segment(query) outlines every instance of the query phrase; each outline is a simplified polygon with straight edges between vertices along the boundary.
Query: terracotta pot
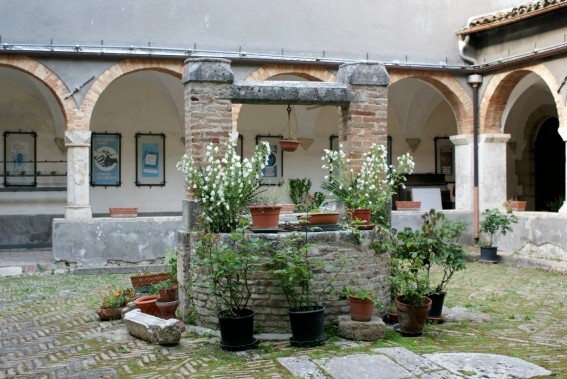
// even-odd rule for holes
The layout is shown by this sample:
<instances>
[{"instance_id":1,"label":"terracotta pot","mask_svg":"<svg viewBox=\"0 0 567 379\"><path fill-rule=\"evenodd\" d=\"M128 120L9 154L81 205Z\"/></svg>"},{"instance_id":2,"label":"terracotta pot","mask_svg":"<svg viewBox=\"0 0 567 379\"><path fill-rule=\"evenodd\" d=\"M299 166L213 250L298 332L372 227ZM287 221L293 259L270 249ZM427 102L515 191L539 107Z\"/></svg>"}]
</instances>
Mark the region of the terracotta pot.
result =
<instances>
[{"instance_id":1,"label":"terracotta pot","mask_svg":"<svg viewBox=\"0 0 567 379\"><path fill-rule=\"evenodd\" d=\"M307 217L307 222L311 225L324 225L337 224L339 219L339 213L329 212L330 213L324 212L326 213L317 213L309 214Z\"/></svg>"},{"instance_id":2,"label":"terracotta pot","mask_svg":"<svg viewBox=\"0 0 567 379\"><path fill-rule=\"evenodd\" d=\"M292 152L296 151L300 144L300 142L296 140L285 140L281 139L283 140L279 140L279 144L282 150L288 152Z\"/></svg>"},{"instance_id":3,"label":"terracotta pot","mask_svg":"<svg viewBox=\"0 0 567 379\"><path fill-rule=\"evenodd\" d=\"M363 221L363 225L371 225L371 210L369 209L356 209L351 212L351 220L355 220L358 219L361 221Z\"/></svg>"},{"instance_id":4,"label":"terracotta pot","mask_svg":"<svg viewBox=\"0 0 567 379\"><path fill-rule=\"evenodd\" d=\"M432 301L428 298L425 298L425 304L416 306L407 304L403 302L403 296L399 296L395 299L395 303L398 314L399 324L399 331L403 334L410 336L416 336L421 335L430 309Z\"/></svg>"},{"instance_id":5,"label":"terracotta pot","mask_svg":"<svg viewBox=\"0 0 567 379\"><path fill-rule=\"evenodd\" d=\"M397 210L412 211L419 211L421 206L421 202L419 201L397 201L395 202Z\"/></svg>"},{"instance_id":6,"label":"terracotta pot","mask_svg":"<svg viewBox=\"0 0 567 379\"><path fill-rule=\"evenodd\" d=\"M527 204L527 202L525 201L510 201L508 202L507 203L507 207L511 209L513 211L525 211Z\"/></svg>"},{"instance_id":7,"label":"terracotta pot","mask_svg":"<svg viewBox=\"0 0 567 379\"><path fill-rule=\"evenodd\" d=\"M168 319L177 318L175 314L177 308L178 308L180 301L179 299L172 301L161 301L159 298L156 302L156 305L159 311L160 315L160 317L167 320Z\"/></svg>"},{"instance_id":8,"label":"terracotta pot","mask_svg":"<svg viewBox=\"0 0 567 379\"><path fill-rule=\"evenodd\" d=\"M249 206L252 218L253 226L253 230L272 229L277 229L279 222L279 216L281 211L282 205L275 205L271 206L265 205L263 206Z\"/></svg>"},{"instance_id":9,"label":"terracotta pot","mask_svg":"<svg viewBox=\"0 0 567 379\"><path fill-rule=\"evenodd\" d=\"M151 273L139 275L132 276L130 277L131 281L133 287L137 287L138 288L155 284L162 282L168 279L171 273L163 272L159 273Z\"/></svg>"},{"instance_id":10,"label":"terracotta pot","mask_svg":"<svg viewBox=\"0 0 567 379\"><path fill-rule=\"evenodd\" d=\"M372 301L368 300L363 300L353 297L349 296L351 320L358 321L370 321L372 317L373 309L373 305Z\"/></svg>"},{"instance_id":11,"label":"terracotta pot","mask_svg":"<svg viewBox=\"0 0 567 379\"><path fill-rule=\"evenodd\" d=\"M124 307L112 308L105 308L99 307L96 312L98 316L101 321L116 320L121 319L121 314Z\"/></svg>"},{"instance_id":12,"label":"terracotta pot","mask_svg":"<svg viewBox=\"0 0 567 379\"><path fill-rule=\"evenodd\" d=\"M159 317L159 311L156 305L156 301L158 297L157 295L151 295L149 296L143 296L135 300L134 301L134 302L139 309L144 313Z\"/></svg>"},{"instance_id":13,"label":"terracotta pot","mask_svg":"<svg viewBox=\"0 0 567 379\"><path fill-rule=\"evenodd\" d=\"M175 287L166 287L158 290L158 299L165 302L170 302L175 300L177 296L177 288Z\"/></svg>"}]
</instances>

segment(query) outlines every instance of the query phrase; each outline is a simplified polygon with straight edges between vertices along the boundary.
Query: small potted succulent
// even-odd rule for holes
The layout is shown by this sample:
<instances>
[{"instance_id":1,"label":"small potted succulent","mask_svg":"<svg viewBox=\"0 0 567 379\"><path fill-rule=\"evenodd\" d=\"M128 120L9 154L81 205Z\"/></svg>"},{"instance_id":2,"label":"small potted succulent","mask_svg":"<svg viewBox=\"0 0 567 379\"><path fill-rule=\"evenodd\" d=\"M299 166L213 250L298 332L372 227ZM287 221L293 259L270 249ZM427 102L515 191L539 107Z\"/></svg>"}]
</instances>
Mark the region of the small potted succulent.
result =
<instances>
[{"instance_id":1,"label":"small potted succulent","mask_svg":"<svg viewBox=\"0 0 567 379\"><path fill-rule=\"evenodd\" d=\"M101 306L97 310L97 314L102 321L121 319L122 309L130 302L134 300L135 293L133 289L123 289L109 286L105 291L101 290L98 291L102 298Z\"/></svg>"},{"instance_id":2,"label":"small potted succulent","mask_svg":"<svg viewBox=\"0 0 567 379\"><path fill-rule=\"evenodd\" d=\"M482 245L480 249L481 257L480 261L495 263L499 261L497 254L497 247L493 245L495 244L500 235L506 235L507 233L512 231L512 224L517 223L519 219L513 214L511 209L507 209L506 214L495 208L493 209L487 209L482 213L483 219L480 223L480 231L488 235L488 241Z\"/></svg>"}]
</instances>

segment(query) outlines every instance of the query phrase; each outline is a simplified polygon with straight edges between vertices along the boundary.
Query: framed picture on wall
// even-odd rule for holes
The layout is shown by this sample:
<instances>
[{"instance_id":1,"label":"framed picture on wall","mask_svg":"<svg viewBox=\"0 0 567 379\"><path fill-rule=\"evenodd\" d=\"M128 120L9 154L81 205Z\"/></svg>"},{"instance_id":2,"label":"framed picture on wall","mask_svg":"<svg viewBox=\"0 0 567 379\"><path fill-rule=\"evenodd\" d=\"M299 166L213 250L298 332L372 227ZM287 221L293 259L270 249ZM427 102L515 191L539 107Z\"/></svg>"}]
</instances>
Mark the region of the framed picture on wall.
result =
<instances>
[{"instance_id":1,"label":"framed picture on wall","mask_svg":"<svg viewBox=\"0 0 567 379\"><path fill-rule=\"evenodd\" d=\"M434 137L435 147L435 173L445 175L445 182L454 182L454 161L455 163L454 154L454 146L448 137Z\"/></svg>"},{"instance_id":2,"label":"framed picture on wall","mask_svg":"<svg viewBox=\"0 0 567 379\"><path fill-rule=\"evenodd\" d=\"M256 145L263 141L269 142L271 152L269 157L267 166L262 171L262 178L261 185L280 185L283 177L283 152L280 148L278 141L284 137L280 135L272 136L274 135L256 135Z\"/></svg>"},{"instance_id":3,"label":"framed picture on wall","mask_svg":"<svg viewBox=\"0 0 567 379\"><path fill-rule=\"evenodd\" d=\"M136 178L135 182L136 186L165 186L166 181L165 174L165 134L138 133L135 135L136 145Z\"/></svg>"},{"instance_id":4,"label":"framed picture on wall","mask_svg":"<svg viewBox=\"0 0 567 379\"><path fill-rule=\"evenodd\" d=\"M15 186L20 187L35 187L37 184L37 175L36 145L37 135L35 132L16 132L4 131L4 165L3 169L4 173L4 186L7 187Z\"/></svg>"},{"instance_id":5,"label":"framed picture on wall","mask_svg":"<svg viewBox=\"0 0 567 379\"><path fill-rule=\"evenodd\" d=\"M92 133L91 144L90 175L90 182L91 186L114 186L119 187L121 184L121 133Z\"/></svg>"},{"instance_id":6,"label":"framed picture on wall","mask_svg":"<svg viewBox=\"0 0 567 379\"><path fill-rule=\"evenodd\" d=\"M241 163L243 159L244 149L244 139L243 135L239 134L237 139L236 150L235 149L236 153L240 156Z\"/></svg>"}]
</instances>

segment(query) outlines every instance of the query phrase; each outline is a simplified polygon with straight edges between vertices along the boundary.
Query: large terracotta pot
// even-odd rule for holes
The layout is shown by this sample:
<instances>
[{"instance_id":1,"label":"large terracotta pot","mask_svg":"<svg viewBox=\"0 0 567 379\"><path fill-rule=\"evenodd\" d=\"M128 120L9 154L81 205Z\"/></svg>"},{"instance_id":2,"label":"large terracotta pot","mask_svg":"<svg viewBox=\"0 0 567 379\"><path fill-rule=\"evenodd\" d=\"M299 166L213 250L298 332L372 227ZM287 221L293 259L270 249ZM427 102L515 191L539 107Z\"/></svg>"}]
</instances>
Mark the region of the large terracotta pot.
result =
<instances>
[{"instance_id":1,"label":"large terracotta pot","mask_svg":"<svg viewBox=\"0 0 567 379\"><path fill-rule=\"evenodd\" d=\"M170 302L175 300L177 296L177 288L175 287L166 287L158 290L159 300L166 302Z\"/></svg>"},{"instance_id":2,"label":"large terracotta pot","mask_svg":"<svg viewBox=\"0 0 567 379\"><path fill-rule=\"evenodd\" d=\"M156 305L159 311L160 315L160 317L167 320L168 319L177 318L175 313L177 308L178 308L180 301L179 299L172 301L163 301L159 299L156 301Z\"/></svg>"},{"instance_id":3,"label":"large terracotta pot","mask_svg":"<svg viewBox=\"0 0 567 379\"><path fill-rule=\"evenodd\" d=\"M278 228L280 214L282 207L281 205L264 205L260 206L249 206L252 218L253 226L253 230L264 230L269 229L273 230Z\"/></svg>"},{"instance_id":4,"label":"large terracotta pot","mask_svg":"<svg viewBox=\"0 0 567 379\"><path fill-rule=\"evenodd\" d=\"M157 295L152 295L148 296L143 296L133 301L139 309L144 313L152 315L159 318L160 312L156 305L156 301L158 297Z\"/></svg>"},{"instance_id":5,"label":"large terracotta pot","mask_svg":"<svg viewBox=\"0 0 567 379\"><path fill-rule=\"evenodd\" d=\"M395 300L396 307L398 312L399 326L399 330L402 334L410 336L417 336L422 334L423 330L432 302L429 298L425 298L425 305L410 305L403 302L403 297L399 296Z\"/></svg>"},{"instance_id":6,"label":"large terracotta pot","mask_svg":"<svg viewBox=\"0 0 567 379\"><path fill-rule=\"evenodd\" d=\"M307 222L311 225L330 225L338 223L340 214L333 212L327 212L323 213L318 213L308 214L307 218Z\"/></svg>"},{"instance_id":7,"label":"large terracotta pot","mask_svg":"<svg viewBox=\"0 0 567 379\"><path fill-rule=\"evenodd\" d=\"M354 220L358 219L364 223L361 224L366 225L371 225L371 210L369 209L356 209L351 211L351 218L354 222Z\"/></svg>"},{"instance_id":8,"label":"large terracotta pot","mask_svg":"<svg viewBox=\"0 0 567 379\"><path fill-rule=\"evenodd\" d=\"M165 272L160 272L158 273L151 273L136 275L130 277L131 281L133 287L139 288L159 283L164 281L168 279L171 273Z\"/></svg>"},{"instance_id":9,"label":"large terracotta pot","mask_svg":"<svg viewBox=\"0 0 567 379\"><path fill-rule=\"evenodd\" d=\"M355 321L370 321L372 317L373 309L373 305L372 301L368 300L363 300L353 297L349 296L350 305L350 309L351 319Z\"/></svg>"}]
</instances>

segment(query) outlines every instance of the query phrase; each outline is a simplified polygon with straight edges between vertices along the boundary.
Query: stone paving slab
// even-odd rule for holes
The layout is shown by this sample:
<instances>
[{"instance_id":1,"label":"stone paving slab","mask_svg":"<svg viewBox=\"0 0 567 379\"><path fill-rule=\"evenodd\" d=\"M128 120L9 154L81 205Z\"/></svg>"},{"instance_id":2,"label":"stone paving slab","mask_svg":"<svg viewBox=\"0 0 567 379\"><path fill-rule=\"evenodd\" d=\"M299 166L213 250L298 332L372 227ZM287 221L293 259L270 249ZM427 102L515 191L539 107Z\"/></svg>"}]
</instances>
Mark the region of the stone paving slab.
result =
<instances>
[{"instance_id":1,"label":"stone paving slab","mask_svg":"<svg viewBox=\"0 0 567 379\"><path fill-rule=\"evenodd\" d=\"M343 357L327 358L321 359L314 361L320 366L333 378L340 379L392 379L413 378L411 372L382 355L355 354Z\"/></svg>"},{"instance_id":2,"label":"stone paving slab","mask_svg":"<svg viewBox=\"0 0 567 379\"><path fill-rule=\"evenodd\" d=\"M497 379L516 378L520 379L538 376L548 376L553 373L536 365L517 358L500 355L475 353L438 353L436 354L426 354L425 357L450 371L455 374L465 374L467 378L476 379Z\"/></svg>"},{"instance_id":3,"label":"stone paving slab","mask_svg":"<svg viewBox=\"0 0 567 379\"><path fill-rule=\"evenodd\" d=\"M391 348L382 348L372 349L372 351L385 355L392 359L397 363L401 365L415 375L420 375L434 371L442 370L442 368L431 361L420 356L402 347L395 347Z\"/></svg>"},{"instance_id":4,"label":"stone paving slab","mask_svg":"<svg viewBox=\"0 0 567 379\"><path fill-rule=\"evenodd\" d=\"M317 379L325 379L326 377L319 369L314 363L309 360L308 356L303 355L301 356L288 357L282 358L278 358L277 361L281 364L296 377L304 378Z\"/></svg>"}]
</instances>

